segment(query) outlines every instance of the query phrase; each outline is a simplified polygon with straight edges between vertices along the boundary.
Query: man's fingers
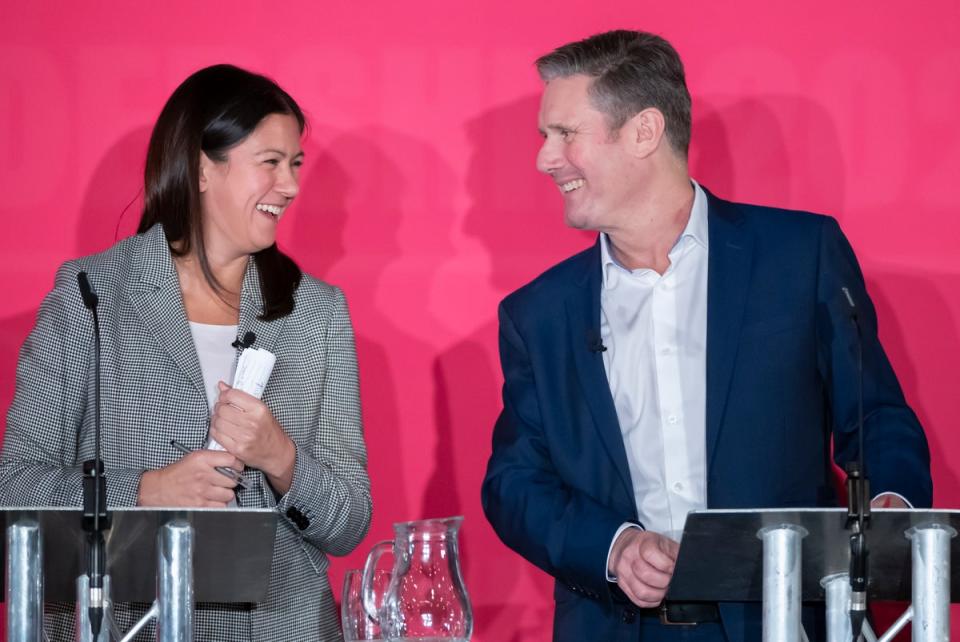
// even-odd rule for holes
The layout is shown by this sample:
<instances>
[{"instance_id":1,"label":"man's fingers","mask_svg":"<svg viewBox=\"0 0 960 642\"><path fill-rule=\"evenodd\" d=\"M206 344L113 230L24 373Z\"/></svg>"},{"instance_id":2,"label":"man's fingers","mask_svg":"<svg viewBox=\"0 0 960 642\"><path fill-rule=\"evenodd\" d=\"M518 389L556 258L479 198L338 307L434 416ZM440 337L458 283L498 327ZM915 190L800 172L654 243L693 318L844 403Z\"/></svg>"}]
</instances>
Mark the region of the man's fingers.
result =
<instances>
[{"instance_id":1,"label":"man's fingers","mask_svg":"<svg viewBox=\"0 0 960 642\"><path fill-rule=\"evenodd\" d=\"M675 558L670 556L657 545L641 547L640 554L640 558L655 569L663 573L672 574L675 562Z\"/></svg>"},{"instance_id":2,"label":"man's fingers","mask_svg":"<svg viewBox=\"0 0 960 642\"><path fill-rule=\"evenodd\" d=\"M658 589L647 585L641 581L636 577L629 575L623 578L618 577L618 584L630 600L635 604L643 608L649 608L657 606L662 600L665 593L665 589Z\"/></svg>"},{"instance_id":3,"label":"man's fingers","mask_svg":"<svg viewBox=\"0 0 960 642\"><path fill-rule=\"evenodd\" d=\"M680 543L664 536L661 536L658 541L661 550L675 562L679 553Z\"/></svg>"},{"instance_id":4,"label":"man's fingers","mask_svg":"<svg viewBox=\"0 0 960 642\"><path fill-rule=\"evenodd\" d=\"M633 563L630 573L646 586L659 590L665 590L669 584L672 576L671 574L660 571L641 561L638 561Z\"/></svg>"}]
</instances>

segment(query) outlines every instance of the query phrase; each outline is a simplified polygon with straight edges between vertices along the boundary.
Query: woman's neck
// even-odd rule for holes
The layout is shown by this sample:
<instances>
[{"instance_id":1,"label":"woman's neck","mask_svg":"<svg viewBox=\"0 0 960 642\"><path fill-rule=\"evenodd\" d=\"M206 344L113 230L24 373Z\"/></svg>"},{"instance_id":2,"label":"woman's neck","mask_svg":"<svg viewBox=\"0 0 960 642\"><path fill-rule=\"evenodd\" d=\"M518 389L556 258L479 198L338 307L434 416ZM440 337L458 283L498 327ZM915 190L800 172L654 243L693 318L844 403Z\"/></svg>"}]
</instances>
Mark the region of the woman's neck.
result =
<instances>
[{"instance_id":1,"label":"woman's neck","mask_svg":"<svg viewBox=\"0 0 960 642\"><path fill-rule=\"evenodd\" d=\"M195 322L222 325L233 325L238 322L240 294L249 256L243 256L227 261L217 261L208 256L208 262L210 270L221 289L217 291L207 280L195 252L187 255L175 258L174 262L177 272L187 319Z\"/></svg>"}]
</instances>

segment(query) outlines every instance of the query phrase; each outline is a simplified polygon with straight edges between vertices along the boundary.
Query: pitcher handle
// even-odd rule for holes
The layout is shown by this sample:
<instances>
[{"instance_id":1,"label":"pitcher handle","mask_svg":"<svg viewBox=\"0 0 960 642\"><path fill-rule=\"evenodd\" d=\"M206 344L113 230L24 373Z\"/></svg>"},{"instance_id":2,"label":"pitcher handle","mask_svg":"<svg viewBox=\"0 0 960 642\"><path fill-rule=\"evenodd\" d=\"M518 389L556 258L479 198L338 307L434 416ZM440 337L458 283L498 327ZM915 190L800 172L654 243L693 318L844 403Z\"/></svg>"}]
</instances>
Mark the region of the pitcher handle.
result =
<instances>
[{"instance_id":1,"label":"pitcher handle","mask_svg":"<svg viewBox=\"0 0 960 642\"><path fill-rule=\"evenodd\" d=\"M393 551L393 540L384 540L375 544L368 555L364 566L361 584L362 604L367 615L377 626L381 626L379 615L376 608L376 601L374 592L373 579L376 568L380 558L384 552Z\"/></svg>"}]
</instances>

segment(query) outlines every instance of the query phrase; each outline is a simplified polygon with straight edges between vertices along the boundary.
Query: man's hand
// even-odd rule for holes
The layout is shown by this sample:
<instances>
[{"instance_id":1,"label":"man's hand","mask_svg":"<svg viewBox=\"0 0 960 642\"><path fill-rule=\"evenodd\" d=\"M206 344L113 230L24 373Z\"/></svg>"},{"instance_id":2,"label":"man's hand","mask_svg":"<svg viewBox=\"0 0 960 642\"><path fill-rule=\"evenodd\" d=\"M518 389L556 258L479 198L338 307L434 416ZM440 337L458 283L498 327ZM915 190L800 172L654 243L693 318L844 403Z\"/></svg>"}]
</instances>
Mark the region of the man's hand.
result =
<instances>
[{"instance_id":1,"label":"man's hand","mask_svg":"<svg viewBox=\"0 0 960 642\"><path fill-rule=\"evenodd\" d=\"M148 471L142 475L138 494L137 505L159 507L211 507L224 508L234 497L235 482L214 469L219 466L232 468L238 472L242 472L244 464L228 452L208 450L198 450L187 455L178 461L164 468Z\"/></svg>"},{"instance_id":2,"label":"man's hand","mask_svg":"<svg viewBox=\"0 0 960 642\"><path fill-rule=\"evenodd\" d=\"M275 491L282 494L287 492L292 482L296 453L295 445L263 402L249 394L219 382L220 395L214 409L210 431L211 436L229 452L248 465L264 472Z\"/></svg>"},{"instance_id":3,"label":"man's hand","mask_svg":"<svg viewBox=\"0 0 960 642\"><path fill-rule=\"evenodd\" d=\"M904 500L895 494L891 493L882 493L871 501L871 508L883 508L904 509L911 508Z\"/></svg>"},{"instance_id":4,"label":"man's hand","mask_svg":"<svg viewBox=\"0 0 960 642\"><path fill-rule=\"evenodd\" d=\"M618 585L632 602L642 608L657 607L663 599L672 576L679 549L678 543L660 534L635 528L628 528L621 533L614 544L610 557L609 574L616 576Z\"/></svg>"}]
</instances>

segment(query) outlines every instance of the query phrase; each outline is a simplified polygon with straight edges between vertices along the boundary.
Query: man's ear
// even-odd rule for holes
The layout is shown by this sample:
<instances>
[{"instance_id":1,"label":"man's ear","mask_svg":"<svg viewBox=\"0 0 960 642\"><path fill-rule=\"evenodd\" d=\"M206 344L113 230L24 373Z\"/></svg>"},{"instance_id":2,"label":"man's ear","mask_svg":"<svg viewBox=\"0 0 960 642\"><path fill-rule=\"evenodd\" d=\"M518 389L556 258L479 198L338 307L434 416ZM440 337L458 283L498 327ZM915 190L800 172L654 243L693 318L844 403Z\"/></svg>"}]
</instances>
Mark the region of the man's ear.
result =
<instances>
[{"instance_id":1,"label":"man's ear","mask_svg":"<svg viewBox=\"0 0 960 642\"><path fill-rule=\"evenodd\" d=\"M631 118L624 127L624 134L630 137L629 143L632 151L638 158L645 158L654 153L662 145L665 135L665 119L661 111L652 107L643 110Z\"/></svg>"}]
</instances>

